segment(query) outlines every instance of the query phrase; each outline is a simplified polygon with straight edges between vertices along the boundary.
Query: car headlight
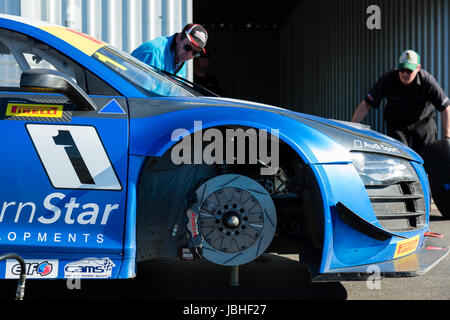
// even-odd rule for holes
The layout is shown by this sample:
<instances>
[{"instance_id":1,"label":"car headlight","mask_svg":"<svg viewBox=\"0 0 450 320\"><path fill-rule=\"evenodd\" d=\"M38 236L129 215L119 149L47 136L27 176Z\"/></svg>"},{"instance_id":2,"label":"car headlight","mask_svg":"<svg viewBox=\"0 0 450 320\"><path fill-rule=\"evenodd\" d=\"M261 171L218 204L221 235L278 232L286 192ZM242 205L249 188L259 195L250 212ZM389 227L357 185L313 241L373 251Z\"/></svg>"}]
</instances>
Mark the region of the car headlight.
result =
<instances>
[{"instance_id":1,"label":"car headlight","mask_svg":"<svg viewBox=\"0 0 450 320\"><path fill-rule=\"evenodd\" d=\"M353 164L365 185L387 185L399 182L414 181L418 179L414 169L409 161L399 158L373 153L350 152Z\"/></svg>"}]
</instances>

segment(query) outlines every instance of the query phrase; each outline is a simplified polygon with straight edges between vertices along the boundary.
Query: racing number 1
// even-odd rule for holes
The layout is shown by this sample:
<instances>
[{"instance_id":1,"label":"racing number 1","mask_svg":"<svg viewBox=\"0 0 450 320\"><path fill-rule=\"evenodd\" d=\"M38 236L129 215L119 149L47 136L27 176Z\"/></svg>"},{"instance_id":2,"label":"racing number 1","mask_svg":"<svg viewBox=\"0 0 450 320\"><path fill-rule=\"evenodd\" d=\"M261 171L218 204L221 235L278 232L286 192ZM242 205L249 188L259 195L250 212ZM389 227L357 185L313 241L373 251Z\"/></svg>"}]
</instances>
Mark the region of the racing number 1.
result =
<instances>
[{"instance_id":1,"label":"racing number 1","mask_svg":"<svg viewBox=\"0 0 450 320\"><path fill-rule=\"evenodd\" d=\"M95 183L87 167L71 134L69 130L58 130L58 135L54 136L53 139L56 145L63 146L72 165L79 179L82 184L95 184Z\"/></svg>"},{"instance_id":2,"label":"racing number 1","mask_svg":"<svg viewBox=\"0 0 450 320\"><path fill-rule=\"evenodd\" d=\"M122 190L122 187L95 127L91 126L75 125L26 124L26 127L50 181L54 188L81 189L112 190Z\"/></svg>"}]
</instances>

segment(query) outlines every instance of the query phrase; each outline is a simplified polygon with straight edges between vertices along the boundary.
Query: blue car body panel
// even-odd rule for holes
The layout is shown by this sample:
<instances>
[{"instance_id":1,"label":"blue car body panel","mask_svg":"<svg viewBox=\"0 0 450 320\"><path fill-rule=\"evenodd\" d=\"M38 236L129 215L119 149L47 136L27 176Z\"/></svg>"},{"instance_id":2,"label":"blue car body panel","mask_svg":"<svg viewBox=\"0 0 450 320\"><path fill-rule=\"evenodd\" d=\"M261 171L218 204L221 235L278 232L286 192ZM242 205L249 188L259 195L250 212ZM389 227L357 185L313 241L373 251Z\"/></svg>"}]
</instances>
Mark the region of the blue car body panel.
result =
<instances>
[{"instance_id":1,"label":"blue car body panel","mask_svg":"<svg viewBox=\"0 0 450 320\"><path fill-rule=\"evenodd\" d=\"M127 196L128 158L128 120L126 116L121 119L112 119L108 117L97 117L94 122L89 118L79 117L74 113L69 123L53 123L21 120L3 121L0 127L0 134L6 138L1 140L0 145L3 150L14 150L1 157L0 164L9 170L2 177L3 186L0 190L1 221L0 228L1 252L19 252L23 257L30 258L43 255L47 258L59 257L59 277L64 278L64 258L73 257L66 262L72 262L78 258L101 256L107 255L111 260L115 261L114 274L118 274L123 254L123 243ZM87 130L97 133L108 159L117 178L114 190L107 190L111 187L101 182L97 190L54 186L50 171L53 164L49 164L47 168L43 165L46 161L39 152L47 152L32 139L34 134L30 130L30 126L43 130L53 129L59 131L63 130L75 134L77 128L79 132ZM92 141L84 141L79 137L74 140L80 150ZM63 151L59 159L61 164L68 161ZM126 107L125 99L114 98ZM20 94L13 94L18 99L22 98ZM38 100L42 95L34 95ZM58 158L54 153L51 157Z\"/></svg>"},{"instance_id":2,"label":"blue car body panel","mask_svg":"<svg viewBox=\"0 0 450 320\"><path fill-rule=\"evenodd\" d=\"M98 110L90 112L73 112L69 120L58 123L45 120L0 119L0 148L5 151L0 159L2 186L0 190L0 253L15 252L29 260L30 276L45 278L89 277L106 278L128 278L136 276L136 214L138 185L142 167L148 157L160 158L180 140L171 136L176 129L183 129L190 134L213 127L234 125L266 130L270 133L279 135L279 139L293 149L311 169L321 194L323 209L323 247L321 263L316 273L323 274L331 273L336 269L379 263L393 259L398 243L419 236L418 249L425 240L430 208L430 192L427 178L418 155L407 147L383 135L364 128L355 128L347 124L260 104L236 100L204 97L150 98L106 66L59 38L34 26L0 16L0 27L26 34L54 47L102 79L123 96L92 96ZM349 153L353 150L379 153L408 159L412 163L422 186L426 206L427 222L422 229L402 233L381 241L362 233L343 222L337 211L337 202L341 203L376 228L382 228L374 213L364 185L353 165ZM101 182L91 183L97 188L90 188L85 185L71 186L70 181L58 178L56 164L68 163L71 154L59 150L56 163L45 156L59 143L51 137L56 133L69 135L88 160L87 166L103 165ZM1 261L0 266L0 278L14 277L12 261ZM64 97L57 94L27 93L26 98L58 100ZM0 98L26 99L21 92L2 91ZM84 132L97 136L95 143L103 148L90 150ZM104 112L110 103L114 104L114 112ZM47 148L44 142L53 146Z\"/></svg>"},{"instance_id":3,"label":"blue car body panel","mask_svg":"<svg viewBox=\"0 0 450 320\"><path fill-rule=\"evenodd\" d=\"M187 101L180 101L176 99L170 99L170 103L174 105L181 104L181 110L166 113L151 117L133 118L133 108L130 114L130 129L131 139L136 142L130 147L130 154L154 156L160 157L171 148L179 139L172 140L172 133L177 129L185 129L191 134L195 132L194 121L201 121L202 129L226 125L241 125L265 130L270 134L273 129L282 128L279 133L279 138L297 151L302 156L304 161L308 163L351 162L345 149L328 137L293 119L287 118L277 112L269 115L266 110L250 108L246 109L230 104L212 104L208 107L194 108L188 106L196 103L205 105L205 100L192 98ZM156 110L149 109L148 116ZM335 155L331 158L330 148ZM152 137L152 141L148 141L147 137Z\"/></svg>"}]
</instances>

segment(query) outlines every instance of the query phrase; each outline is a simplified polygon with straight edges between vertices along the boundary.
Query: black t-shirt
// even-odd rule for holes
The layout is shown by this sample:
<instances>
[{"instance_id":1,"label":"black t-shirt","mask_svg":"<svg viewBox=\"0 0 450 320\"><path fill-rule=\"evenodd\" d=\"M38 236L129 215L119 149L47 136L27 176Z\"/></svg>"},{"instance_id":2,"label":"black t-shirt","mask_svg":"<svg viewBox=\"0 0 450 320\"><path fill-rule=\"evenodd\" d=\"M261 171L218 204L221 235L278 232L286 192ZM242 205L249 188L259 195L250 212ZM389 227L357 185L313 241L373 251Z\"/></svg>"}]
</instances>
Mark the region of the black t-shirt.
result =
<instances>
[{"instance_id":1,"label":"black t-shirt","mask_svg":"<svg viewBox=\"0 0 450 320\"><path fill-rule=\"evenodd\" d=\"M397 69L384 74L371 89L369 93L364 99L371 107L378 108L383 98L388 99L384 113L384 119L392 126L400 128L416 124L416 123L433 115L434 107L439 111L443 111L450 103L449 99L443 90L439 85L433 76L423 69L420 69L415 79L409 86L405 86L401 81L399 76Z\"/></svg>"}]
</instances>

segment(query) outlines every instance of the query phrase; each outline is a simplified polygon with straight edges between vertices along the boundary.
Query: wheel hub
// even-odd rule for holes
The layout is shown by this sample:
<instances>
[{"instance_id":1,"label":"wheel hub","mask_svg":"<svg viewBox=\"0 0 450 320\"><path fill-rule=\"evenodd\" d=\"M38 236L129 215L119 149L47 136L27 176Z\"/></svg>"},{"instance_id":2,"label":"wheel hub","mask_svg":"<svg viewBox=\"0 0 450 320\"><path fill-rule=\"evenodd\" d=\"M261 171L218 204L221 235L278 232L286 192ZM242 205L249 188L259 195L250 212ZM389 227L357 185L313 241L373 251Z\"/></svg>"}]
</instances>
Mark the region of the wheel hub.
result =
<instances>
[{"instance_id":1,"label":"wheel hub","mask_svg":"<svg viewBox=\"0 0 450 320\"><path fill-rule=\"evenodd\" d=\"M230 229L235 229L239 227L241 223L240 216L234 212L229 212L225 214L222 220L223 225L229 228Z\"/></svg>"}]
</instances>

